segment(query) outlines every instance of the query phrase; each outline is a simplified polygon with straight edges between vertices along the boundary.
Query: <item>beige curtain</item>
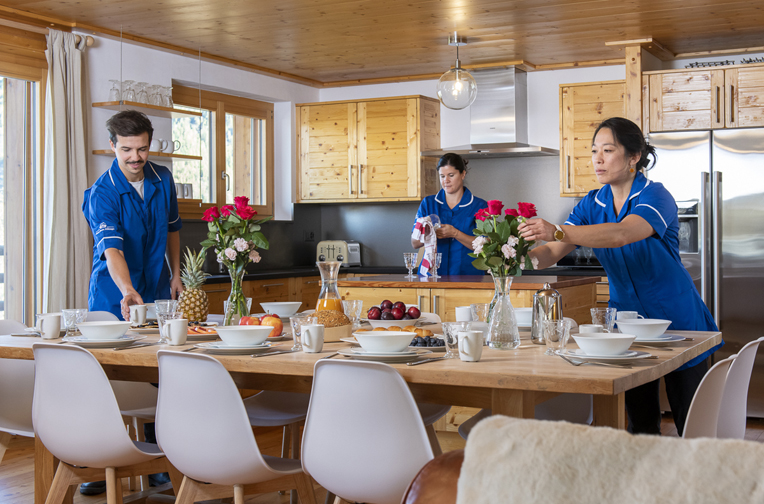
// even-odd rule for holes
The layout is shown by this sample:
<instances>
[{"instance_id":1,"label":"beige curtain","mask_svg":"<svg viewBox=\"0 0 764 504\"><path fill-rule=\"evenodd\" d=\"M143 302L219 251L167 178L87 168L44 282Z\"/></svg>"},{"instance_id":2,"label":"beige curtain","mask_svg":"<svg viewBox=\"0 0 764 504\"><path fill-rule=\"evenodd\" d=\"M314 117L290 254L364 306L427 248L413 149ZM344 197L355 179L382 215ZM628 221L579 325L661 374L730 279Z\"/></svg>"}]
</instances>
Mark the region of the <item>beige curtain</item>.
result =
<instances>
[{"instance_id":1,"label":"beige curtain","mask_svg":"<svg viewBox=\"0 0 764 504\"><path fill-rule=\"evenodd\" d=\"M90 231L81 210L84 191L87 187L87 136L84 70L83 57L86 46L84 36L77 45L74 34L49 30L46 54L48 65L45 111L45 140L43 194L43 312L54 312L66 308L86 308L92 249Z\"/></svg>"}]
</instances>

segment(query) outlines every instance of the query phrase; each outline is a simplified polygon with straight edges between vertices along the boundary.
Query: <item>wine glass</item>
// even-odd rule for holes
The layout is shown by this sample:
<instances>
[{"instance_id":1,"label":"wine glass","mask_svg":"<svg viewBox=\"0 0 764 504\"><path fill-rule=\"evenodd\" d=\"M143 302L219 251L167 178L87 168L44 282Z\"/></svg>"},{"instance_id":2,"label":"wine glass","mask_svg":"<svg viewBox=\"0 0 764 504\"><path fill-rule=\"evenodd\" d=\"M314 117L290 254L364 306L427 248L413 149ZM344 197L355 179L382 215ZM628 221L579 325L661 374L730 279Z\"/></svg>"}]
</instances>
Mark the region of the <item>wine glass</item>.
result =
<instances>
[{"instance_id":1,"label":"wine glass","mask_svg":"<svg viewBox=\"0 0 764 504\"><path fill-rule=\"evenodd\" d=\"M441 277L438 273L439 268L441 264L442 257L442 253L437 253L435 259L435 265L433 277L434 279L441 278Z\"/></svg>"},{"instance_id":2,"label":"wine glass","mask_svg":"<svg viewBox=\"0 0 764 504\"><path fill-rule=\"evenodd\" d=\"M121 84L119 80L109 80L112 84L112 85L109 91L109 96L108 101L113 102L121 100L121 95L120 84Z\"/></svg>"},{"instance_id":3,"label":"wine glass","mask_svg":"<svg viewBox=\"0 0 764 504\"><path fill-rule=\"evenodd\" d=\"M588 247L584 247L584 253L587 263L586 261L587 266L591 264L591 259L593 256L593 252L592 248Z\"/></svg>"},{"instance_id":4,"label":"wine glass","mask_svg":"<svg viewBox=\"0 0 764 504\"><path fill-rule=\"evenodd\" d=\"M77 309L64 309L61 311L66 331L66 337L73 336L76 328L75 325L77 322Z\"/></svg>"},{"instance_id":5,"label":"wine glass","mask_svg":"<svg viewBox=\"0 0 764 504\"><path fill-rule=\"evenodd\" d=\"M417 253L404 253L404 259L405 265L408 270L407 278L413 279L413 270L416 264Z\"/></svg>"}]
</instances>

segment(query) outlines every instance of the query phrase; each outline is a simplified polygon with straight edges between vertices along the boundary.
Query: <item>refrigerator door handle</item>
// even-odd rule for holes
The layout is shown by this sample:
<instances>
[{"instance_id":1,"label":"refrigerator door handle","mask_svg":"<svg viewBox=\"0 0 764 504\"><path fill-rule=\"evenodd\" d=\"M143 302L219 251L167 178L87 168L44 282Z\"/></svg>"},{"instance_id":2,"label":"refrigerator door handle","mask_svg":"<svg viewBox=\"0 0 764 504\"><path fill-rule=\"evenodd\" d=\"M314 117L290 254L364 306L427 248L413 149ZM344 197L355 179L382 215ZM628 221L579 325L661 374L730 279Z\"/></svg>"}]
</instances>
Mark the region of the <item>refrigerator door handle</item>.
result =
<instances>
[{"instance_id":1,"label":"refrigerator door handle","mask_svg":"<svg viewBox=\"0 0 764 504\"><path fill-rule=\"evenodd\" d=\"M700 294L703 301L708 307L711 301L710 294L711 289L710 285L709 266L711 257L710 230L710 217L709 212L711 208L710 201L710 174L707 172L701 172L701 189L700 208L698 213L700 238L701 247L700 252Z\"/></svg>"},{"instance_id":2,"label":"refrigerator door handle","mask_svg":"<svg viewBox=\"0 0 764 504\"><path fill-rule=\"evenodd\" d=\"M720 301L721 283L722 237L722 172L715 171L712 187L713 209L713 228L712 232L715 245L713 249L713 295L714 299L713 306L713 316L717 325L721 331L720 321L721 299Z\"/></svg>"}]
</instances>

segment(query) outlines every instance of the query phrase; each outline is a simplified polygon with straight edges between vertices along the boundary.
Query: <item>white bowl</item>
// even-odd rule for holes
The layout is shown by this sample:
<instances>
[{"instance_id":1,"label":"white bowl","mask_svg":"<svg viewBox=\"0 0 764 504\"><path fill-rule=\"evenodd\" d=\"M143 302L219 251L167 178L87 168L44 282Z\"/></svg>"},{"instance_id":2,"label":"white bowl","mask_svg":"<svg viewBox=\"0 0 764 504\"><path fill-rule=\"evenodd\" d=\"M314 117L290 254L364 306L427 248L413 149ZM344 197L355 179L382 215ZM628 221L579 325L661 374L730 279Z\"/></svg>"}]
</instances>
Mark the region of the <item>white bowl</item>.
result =
<instances>
[{"instance_id":1,"label":"white bowl","mask_svg":"<svg viewBox=\"0 0 764 504\"><path fill-rule=\"evenodd\" d=\"M363 349L370 352L397 352L405 350L410 344L413 338L416 337L416 333L412 332L394 331L363 331L354 333L353 334Z\"/></svg>"},{"instance_id":2,"label":"white bowl","mask_svg":"<svg viewBox=\"0 0 764 504\"><path fill-rule=\"evenodd\" d=\"M273 302L259 303L265 311L270 314L275 314L282 318L288 318L296 313L302 304L302 302Z\"/></svg>"},{"instance_id":3,"label":"white bowl","mask_svg":"<svg viewBox=\"0 0 764 504\"><path fill-rule=\"evenodd\" d=\"M515 316L519 327L532 327L532 308L515 308Z\"/></svg>"},{"instance_id":4,"label":"white bowl","mask_svg":"<svg viewBox=\"0 0 764 504\"><path fill-rule=\"evenodd\" d=\"M627 333L636 335L637 340L642 339L652 339L661 336L672 322L671 320L655 319L623 319L615 321L620 330Z\"/></svg>"},{"instance_id":5,"label":"white bowl","mask_svg":"<svg viewBox=\"0 0 764 504\"><path fill-rule=\"evenodd\" d=\"M572 336L581 350L588 355L605 356L613 356L621 354L627 351L636 338L636 336L631 334L599 333L586 333Z\"/></svg>"},{"instance_id":6,"label":"white bowl","mask_svg":"<svg viewBox=\"0 0 764 504\"><path fill-rule=\"evenodd\" d=\"M220 326L216 327L216 331L225 344L229 346L254 346L262 344L273 330L273 326L268 325L264 326L254 325L235 325L233 326Z\"/></svg>"},{"instance_id":7,"label":"white bowl","mask_svg":"<svg viewBox=\"0 0 764 504\"><path fill-rule=\"evenodd\" d=\"M88 339L117 339L124 335L129 329L131 326L131 322L127 321L95 321L93 322L84 322L76 324L83 336Z\"/></svg>"}]
</instances>

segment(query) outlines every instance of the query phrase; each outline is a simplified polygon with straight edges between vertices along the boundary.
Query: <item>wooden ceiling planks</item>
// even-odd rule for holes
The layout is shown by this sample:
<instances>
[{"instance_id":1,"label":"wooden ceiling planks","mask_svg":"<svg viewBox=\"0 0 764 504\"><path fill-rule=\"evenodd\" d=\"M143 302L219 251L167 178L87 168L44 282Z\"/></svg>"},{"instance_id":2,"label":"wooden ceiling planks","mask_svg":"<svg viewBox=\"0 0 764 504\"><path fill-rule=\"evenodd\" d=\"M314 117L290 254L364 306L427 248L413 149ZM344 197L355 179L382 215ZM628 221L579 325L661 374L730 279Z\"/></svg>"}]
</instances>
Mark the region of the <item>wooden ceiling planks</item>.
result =
<instances>
[{"instance_id":1,"label":"wooden ceiling planks","mask_svg":"<svg viewBox=\"0 0 764 504\"><path fill-rule=\"evenodd\" d=\"M56 19L64 23L113 34L122 29L131 39L154 41L164 47L194 53L201 48L203 55L268 73L284 74L287 78L315 85L349 82L401 80L438 75L453 65L456 50L446 45L446 37L456 29L471 42L459 52L463 65L486 65L519 59L541 68L581 64L590 61L609 61L623 58L622 48L605 46L605 42L653 37L674 54L729 50L764 45L760 28L764 23L764 7L756 2L733 0L390 0L225 0L138 0L117 3L98 0L0 0L0 16L14 8L39 19Z\"/></svg>"}]
</instances>

